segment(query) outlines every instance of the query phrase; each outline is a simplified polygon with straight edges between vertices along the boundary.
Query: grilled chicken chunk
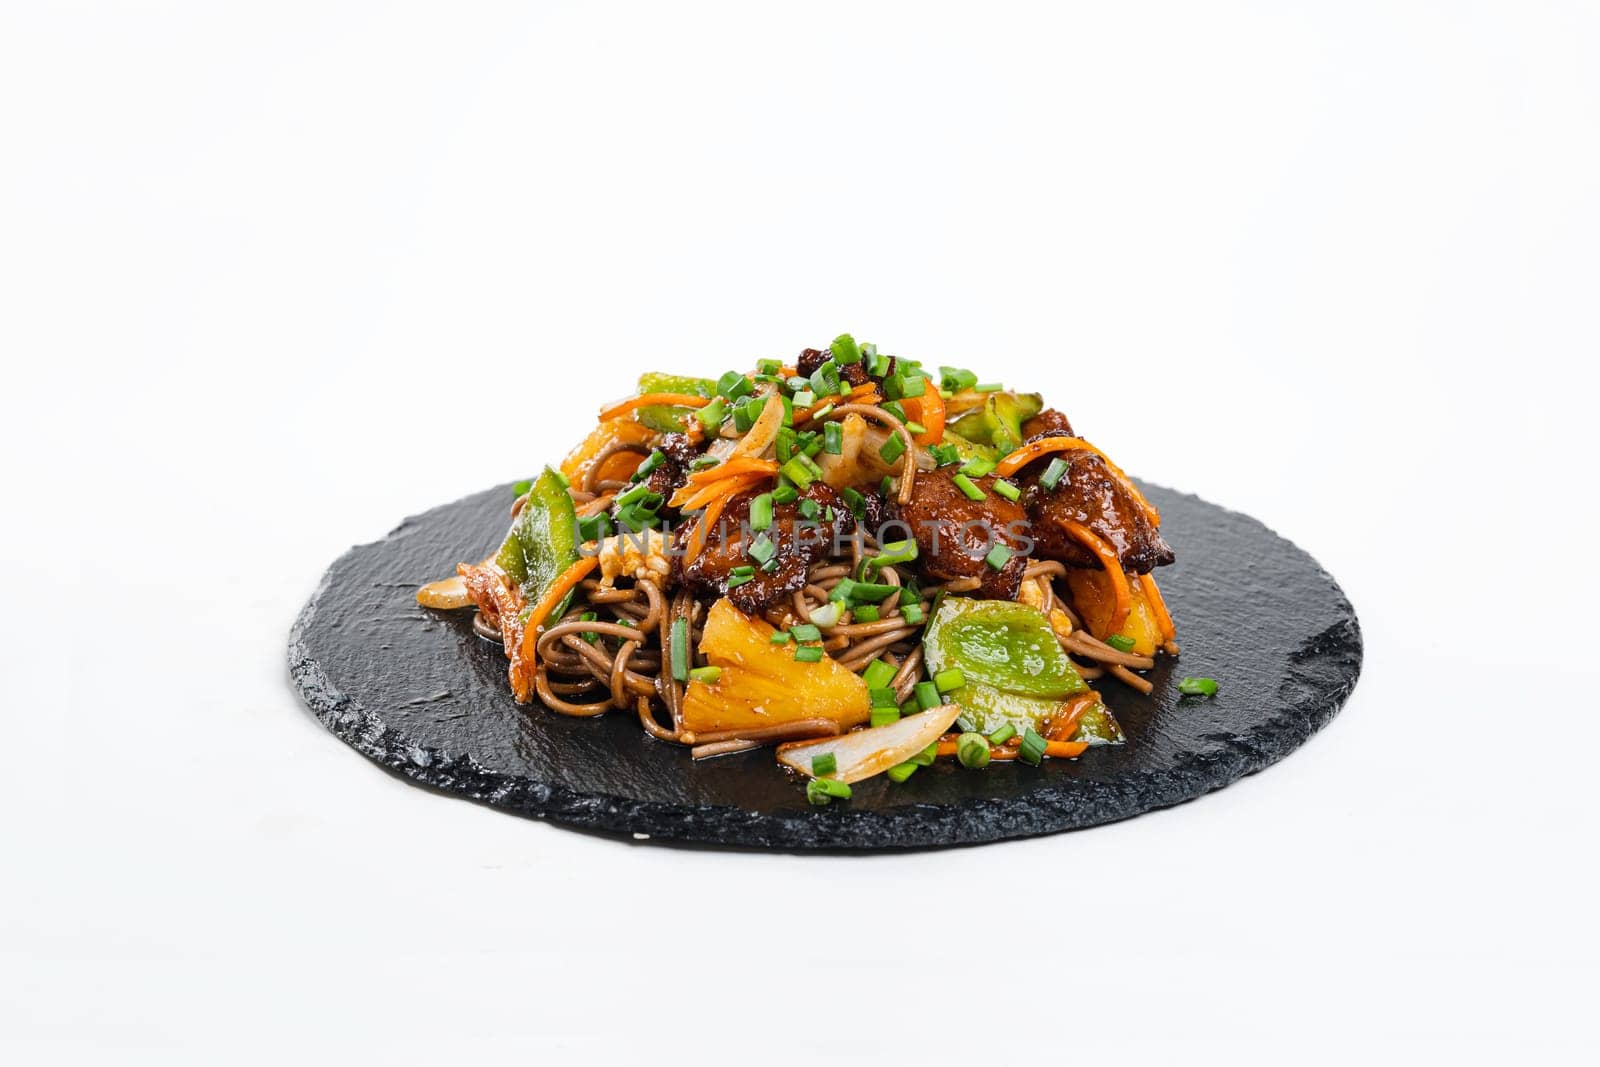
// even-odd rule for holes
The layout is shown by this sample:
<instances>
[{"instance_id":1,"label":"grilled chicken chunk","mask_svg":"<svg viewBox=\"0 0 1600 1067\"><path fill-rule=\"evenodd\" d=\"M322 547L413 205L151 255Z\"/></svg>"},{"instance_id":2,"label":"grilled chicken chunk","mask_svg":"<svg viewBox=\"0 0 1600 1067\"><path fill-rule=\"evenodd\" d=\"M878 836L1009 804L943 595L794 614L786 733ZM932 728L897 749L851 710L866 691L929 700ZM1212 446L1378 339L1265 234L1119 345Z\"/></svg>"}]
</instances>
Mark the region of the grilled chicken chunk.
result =
<instances>
[{"instance_id":1,"label":"grilled chicken chunk","mask_svg":"<svg viewBox=\"0 0 1600 1067\"><path fill-rule=\"evenodd\" d=\"M765 533L775 547L776 568L767 572L747 551L757 535L749 530L751 502L764 490L747 490L732 497L697 558L686 563L683 554L703 520L702 514L680 527L675 536L675 569L683 582L698 591L724 595L745 614L754 616L806 585L811 565L831 551L836 537L842 539L854 531L854 518L837 493L819 480L807 488L796 501L774 506L772 525ZM743 566L755 567L753 579L729 587L733 569ZM816 520L805 519L801 512L801 500L813 501L818 509Z\"/></svg>"},{"instance_id":2,"label":"grilled chicken chunk","mask_svg":"<svg viewBox=\"0 0 1600 1067\"><path fill-rule=\"evenodd\" d=\"M971 577L980 579L979 596L993 599L1015 599L1026 563L1026 515L1020 506L992 492L993 475L973 480L986 494L983 500L970 500L952 480L959 468L949 467L918 473L911 502L906 504L890 503L890 517L909 528L918 545L920 574L936 583ZM999 542L1014 553L999 569L992 566L986 558ZM891 540L902 538L906 532L892 522L882 537Z\"/></svg>"},{"instance_id":3,"label":"grilled chicken chunk","mask_svg":"<svg viewBox=\"0 0 1600 1067\"><path fill-rule=\"evenodd\" d=\"M1132 495L1113 477L1102 459L1087 451L1060 452L1029 465L1014 480L1027 487L1022 502L1028 519L1036 557L1058 560L1070 566L1098 568L1099 559L1066 531L1065 522L1076 521L1112 546L1126 572L1139 575L1174 561L1174 554ZM1059 458L1069 465L1053 490L1042 487L1038 480L1052 458Z\"/></svg>"}]
</instances>

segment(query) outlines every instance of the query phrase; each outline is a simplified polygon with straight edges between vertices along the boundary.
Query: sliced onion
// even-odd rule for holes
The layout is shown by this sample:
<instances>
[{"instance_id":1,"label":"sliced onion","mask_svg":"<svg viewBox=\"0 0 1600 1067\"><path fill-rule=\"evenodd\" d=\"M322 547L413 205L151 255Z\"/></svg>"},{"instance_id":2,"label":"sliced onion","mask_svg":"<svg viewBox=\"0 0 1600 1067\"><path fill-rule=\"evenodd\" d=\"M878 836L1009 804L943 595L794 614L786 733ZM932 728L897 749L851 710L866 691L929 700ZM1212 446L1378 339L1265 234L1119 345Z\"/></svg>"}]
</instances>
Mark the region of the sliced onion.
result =
<instances>
[{"instance_id":1,"label":"sliced onion","mask_svg":"<svg viewBox=\"0 0 1600 1067\"><path fill-rule=\"evenodd\" d=\"M734 447L732 455L762 456L774 444L777 432L781 428L785 405L775 389L769 396L761 414Z\"/></svg>"},{"instance_id":2,"label":"sliced onion","mask_svg":"<svg viewBox=\"0 0 1600 1067\"><path fill-rule=\"evenodd\" d=\"M814 741L795 742L778 746L777 757L780 762L808 776L812 776L812 759L831 752L836 759L836 771L829 776L846 783L853 783L880 773L908 760L936 742L953 724L962 709L956 704L946 704L908 716L886 726L858 730L841 736Z\"/></svg>"},{"instance_id":3,"label":"sliced onion","mask_svg":"<svg viewBox=\"0 0 1600 1067\"><path fill-rule=\"evenodd\" d=\"M453 610L468 607L472 603L463 578L457 575L427 584L418 589L415 599L423 606L436 609Z\"/></svg>"}]
</instances>

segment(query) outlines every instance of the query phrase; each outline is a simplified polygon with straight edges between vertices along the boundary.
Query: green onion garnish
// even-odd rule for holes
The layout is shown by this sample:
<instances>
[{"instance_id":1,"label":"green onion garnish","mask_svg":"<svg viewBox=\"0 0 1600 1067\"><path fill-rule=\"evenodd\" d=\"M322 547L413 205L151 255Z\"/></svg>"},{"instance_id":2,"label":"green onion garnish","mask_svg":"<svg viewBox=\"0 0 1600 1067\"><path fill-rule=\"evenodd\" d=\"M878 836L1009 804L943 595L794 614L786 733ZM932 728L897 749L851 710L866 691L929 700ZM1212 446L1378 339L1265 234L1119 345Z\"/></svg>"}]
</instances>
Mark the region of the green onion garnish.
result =
<instances>
[{"instance_id":1,"label":"green onion garnish","mask_svg":"<svg viewBox=\"0 0 1600 1067\"><path fill-rule=\"evenodd\" d=\"M797 510L802 517L807 520L815 520L821 512L821 508L814 499L806 498L801 500L797 506Z\"/></svg>"},{"instance_id":2,"label":"green onion garnish","mask_svg":"<svg viewBox=\"0 0 1600 1067\"><path fill-rule=\"evenodd\" d=\"M880 495L886 498L895 495L896 489L896 480L891 476L887 475L880 481L879 491Z\"/></svg>"},{"instance_id":3,"label":"green onion garnish","mask_svg":"<svg viewBox=\"0 0 1600 1067\"><path fill-rule=\"evenodd\" d=\"M980 501L986 499L986 493L979 487L964 473L958 473L951 478L953 483L969 500Z\"/></svg>"},{"instance_id":4,"label":"green onion garnish","mask_svg":"<svg viewBox=\"0 0 1600 1067\"><path fill-rule=\"evenodd\" d=\"M774 504L780 505L792 502L797 498L798 492L793 484L785 482L778 485L772 492Z\"/></svg>"},{"instance_id":5,"label":"green onion garnish","mask_svg":"<svg viewBox=\"0 0 1600 1067\"><path fill-rule=\"evenodd\" d=\"M1213 679L1205 677L1186 677L1180 681L1178 689L1185 695L1204 696L1214 696L1218 691L1219 687L1217 682Z\"/></svg>"},{"instance_id":6,"label":"green onion garnish","mask_svg":"<svg viewBox=\"0 0 1600 1067\"><path fill-rule=\"evenodd\" d=\"M781 467L781 473L788 478L797 486L802 489L809 487L816 478L806 466L804 454L797 454Z\"/></svg>"},{"instance_id":7,"label":"green onion garnish","mask_svg":"<svg viewBox=\"0 0 1600 1067\"><path fill-rule=\"evenodd\" d=\"M820 641L822 636L819 628L815 625L807 623L792 626L789 631L796 641L803 642L809 642Z\"/></svg>"},{"instance_id":8,"label":"green onion garnish","mask_svg":"<svg viewBox=\"0 0 1600 1067\"><path fill-rule=\"evenodd\" d=\"M806 789L808 801L814 805L820 806L828 804L834 799L848 800L851 796L851 786L834 778L814 777L808 780Z\"/></svg>"},{"instance_id":9,"label":"green onion garnish","mask_svg":"<svg viewBox=\"0 0 1600 1067\"><path fill-rule=\"evenodd\" d=\"M577 528L579 539L584 542L597 541L609 536L612 529L609 518L604 512L577 520Z\"/></svg>"},{"instance_id":10,"label":"green onion garnish","mask_svg":"<svg viewBox=\"0 0 1600 1067\"><path fill-rule=\"evenodd\" d=\"M533 484L531 480L526 479L513 483L512 490L516 497L520 497L530 492Z\"/></svg>"},{"instance_id":11,"label":"green onion garnish","mask_svg":"<svg viewBox=\"0 0 1600 1067\"><path fill-rule=\"evenodd\" d=\"M966 680L962 671L958 668L949 668L934 675L932 683L940 693L947 693L965 686Z\"/></svg>"},{"instance_id":12,"label":"green onion garnish","mask_svg":"<svg viewBox=\"0 0 1600 1067\"><path fill-rule=\"evenodd\" d=\"M915 421L907 421L905 424L908 432L914 436L920 436L928 432L927 428L920 423Z\"/></svg>"},{"instance_id":13,"label":"green onion garnish","mask_svg":"<svg viewBox=\"0 0 1600 1067\"><path fill-rule=\"evenodd\" d=\"M991 752L989 742L982 734L974 732L963 732L957 740L956 756L961 765L970 769L982 769L991 761Z\"/></svg>"},{"instance_id":14,"label":"green onion garnish","mask_svg":"<svg viewBox=\"0 0 1600 1067\"><path fill-rule=\"evenodd\" d=\"M722 461L716 457L711 455L702 455L691 461L690 468L694 470L705 470L719 465Z\"/></svg>"},{"instance_id":15,"label":"green onion garnish","mask_svg":"<svg viewBox=\"0 0 1600 1067\"><path fill-rule=\"evenodd\" d=\"M780 427L775 437L774 447L777 459L780 464L788 462L792 458L797 440L797 435L791 427Z\"/></svg>"},{"instance_id":16,"label":"green onion garnish","mask_svg":"<svg viewBox=\"0 0 1600 1067\"><path fill-rule=\"evenodd\" d=\"M869 367L869 375L880 378L887 374L893 357L875 352L870 356Z\"/></svg>"},{"instance_id":17,"label":"green onion garnish","mask_svg":"<svg viewBox=\"0 0 1600 1067\"><path fill-rule=\"evenodd\" d=\"M929 446L928 451L938 467L948 466L961 462L959 449L955 445L942 443L935 445Z\"/></svg>"},{"instance_id":18,"label":"green onion garnish","mask_svg":"<svg viewBox=\"0 0 1600 1067\"><path fill-rule=\"evenodd\" d=\"M1000 383L982 383L973 386L974 391L982 393L995 392L1001 391L1004 386Z\"/></svg>"},{"instance_id":19,"label":"green onion garnish","mask_svg":"<svg viewBox=\"0 0 1600 1067\"><path fill-rule=\"evenodd\" d=\"M842 455L842 424L836 422L824 423L824 450L831 455Z\"/></svg>"},{"instance_id":20,"label":"green onion garnish","mask_svg":"<svg viewBox=\"0 0 1600 1067\"><path fill-rule=\"evenodd\" d=\"M890 401L880 405L881 408L892 415L899 421L903 423L908 421L908 415L898 401Z\"/></svg>"},{"instance_id":21,"label":"green onion garnish","mask_svg":"<svg viewBox=\"0 0 1600 1067\"><path fill-rule=\"evenodd\" d=\"M758 563L763 564L774 558L777 550L775 544L765 532L755 537L746 553Z\"/></svg>"},{"instance_id":22,"label":"green onion garnish","mask_svg":"<svg viewBox=\"0 0 1600 1067\"><path fill-rule=\"evenodd\" d=\"M961 468L961 473L974 478L981 477L990 473L996 466L995 462L981 456L975 456L967 461Z\"/></svg>"},{"instance_id":23,"label":"green onion garnish","mask_svg":"<svg viewBox=\"0 0 1600 1067\"><path fill-rule=\"evenodd\" d=\"M882 546L883 552L864 561L867 567L878 568L910 562L918 558L918 547L916 541L909 540L887 543Z\"/></svg>"},{"instance_id":24,"label":"green onion garnish","mask_svg":"<svg viewBox=\"0 0 1600 1067\"><path fill-rule=\"evenodd\" d=\"M862 605L853 610L853 620L860 623L875 622L880 620L880 610L874 605Z\"/></svg>"},{"instance_id":25,"label":"green onion garnish","mask_svg":"<svg viewBox=\"0 0 1600 1067\"><path fill-rule=\"evenodd\" d=\"M931 766L936 761L937 755L938 742L936 741L929 744L929 746L912 757L910 760L920 766Z\"/></svg>"},{"instance_id":26,"label":"green onion garnish","mask_svg":"<svg viewBox=\"0 0 1600 1067\"><path fill-rule=\"evenodd\" d=\"M870 713L869 723L871 727L875 728L890 725L901 720L900 709L894 708L873 708Z\"/></svg>"},{"instance_id":27,"label":"green onion garnish","mask_svg":"<svg viewBox=\"0 0 1600 1067\"><path fill-rule=\"evenodd\" d=\"M905 622L909 625L921 625L924 620L924 613L920 604L901 605L900 611Z\"/></svg>"},{"instance_id":28,"label":"green onion garnish","mask_svg":"<svg viewBox=\"0 0 1600 1067\"><path fill-rule=\"evenodd\" d=\"M889 685L896 673L896 668L880 660L874 660L864 669L861 676L869 689L885 688Z\"/></svg>"},{"instance_id":29,"label":"green onion garnish","mask_svg":"<svg viewBox=\"0 0 1600 1067\"><path fill-rule=\"evenodd\" d=\"M954 723L955 728L958 732L965 733L976 732L976 727L969 718L964 715L959 715Z\"/></svg>"},{"instance_id":30,"label":"green onion garnish","mask_svg":"<svg viewBox=\"0 0 1600 1067\"><path fill-rule=\"evenodd\" d=\"M741 576L731 575L726 584L726 589L731 590L749 582L755 579L753 574Z\"/></svg>"},{"instance_id":31,"label":"green onion garnish","mask_svg":"<svg viewBox=\"0 0 1600 1067\"><path fill-rule=\"evenodd\" d=\"M756 531L765 531L771 526L773 519L773 498L771 493L763 493L754 498L751 502L750 511L750 524L752 529Z\"/></svg>"},{"instance_id":32,"label":"green onion garnish","mask_svg":"<svg viewBox=\"0 0 1600 1067\"><path fill-rule=\"evenodd\" d=\"M1106 639L1106 643L1116 650L1126 653L1132 651L1137 642L1134 638L1119 633L1109 635Z\"/></svg>"},{"instance_id":33,"label":"green onion garnish","mask_svg":"<svg viewBox=\"0 0 1600 1067\"><path fill-rule=\"evenodd\" d=\"M904 442L899 434L894 434L888 437L879 451L881 458L887 463L895 463L906 451Z\"/></svg>"},{"instance_id":34,"label":"green onion garnish","mask_svg":"<svg viewBox=\"0 0 1600 1067\"><path fill-rule=\"evenodd\" d=\"M780 360L774 359L759 359L756 364L758 373L769 375L776 375L780 373L782 369L782 364Z\"/></svg>"},{"instance_id":35,"label":"green onion garnish","mask_svg":"<svg viewBox=\"0 0 1600 1067\"><path fill-rule=\"evenodd\" d=\"M975 385L977 381L976 373L965 369L946 366L940 366L941 384L943 388L954 392L969 388Z\"/></svg>"},{"instance_id":36,"label":"green onion garnish","mask_svg":"<svg viewBox=\"0 0 1600 1067\"><path fill-rule=\"evenodd\" d=\"M830 402L825 404L812 413L811 418L815 421L819 421L825 418L832 413L835 406L834 402Z\"/></svg>"},{"instance_id":37,"label":"green onion garnish","mask_svg":"<svg viewBox=\"0 0 1600 1067\"><path fill-rule=\"evenodd\" d=\"M582 639L591 644L595 644L598 638L598 633L591 631L579 633ZM597 613L590 611L585 611L580 616L580 621L597 621L598 617Z\"/></svg>"},{"instance_id":38,"label":"green onion garnish","mask_svg":"<svg viewBox=\"0 0 1600 1067\"><path fill-rule=\"evenodd\" d=\"M1015 502L1020 498L1021 490L1013 483L1004 479L996 479L992 484L993 491L1010 501Z\"/></svg>"},{"instance_id":39,"label":"green onion garnish","mask_svg":"<svg viewBox=\"0 0 1600 1067\"><path fill-rule=\"evenodd\" d=\"M908 761L889 768L885 773L890 780L898 784L904 782L919 769L915 762Z\"/></svg>"},{"instance_id":40,"label":"green onion garnish","mask_svg":"<svg viewBox=\"0 0 1600 1067\"><path fill-rule=\"evenodd\" d=\"M673 623L671 630L671 640L672 644L670 657L672 676L677 682L687 682L689 675L689 657L688 624L685 618L677 618Z\"/></svg>"},{"instance_id":41,"label":"green onion garnish","mask_svg":"<svg viewBox=\"0 0 1600 1067\"><path fill-rule=\"evenodd\" d=\"M1068 468L1067 462L1058 457L1053 459L1040 478L1040 485L1047 490L1054 490L1062 477L1066 472Z\"/></svg>"},{"instance_id":42,"label":"green onion garnish","mask_svg":"<svg viewBox=\"0 0 1600 1067\"><path fill-rule=\"evenodd\" d=\"M755 573L755 567L748 565L741 565L731 568L730 575L737 577L753 577Z\"/></svg>"},{"instance_id":43,"label":"green onion garnish","mask_svg":"<svg viewBox=\"0 0 1600 1067\"><path fill-rule=\"evenodd\" d=\"M857 490L847 486L839 494L853 515L857 518L864 518L866 498Z\"/></svg>"},{"instance_id":44,"label":"green onion garnish","mask_svg":"<svg viewBox=\"0 0 1600 1067\"><path fill-rule=\"evenodd\" d=\"M651 494L649 486L645 484L636 484L615 498L615 504L619 507L626 507L641 501Z\"/></svg>"},{"instance_id":45,"label":"green onion garnish","mask_svg":"<svg viewBox=\"0 0 1600 1067\"><path fill-rule=\"evenodd\" d=\"M823 657L823 649L817 645L808 645L797 648L794 658L797 662L812 663L819 662Z\"/></svg>"},{"instance_id":46,"label":"green onion garnish","mask_svg":"<svg viewBox=\"0 0 1600 1067\"><path fill-rule=\"evenodd\" d=\"M1047 748L1047 741L1030 726L1024 731L1021 745L1018 754L1021 759L1035 766L1040 764Z\"/></svg>"},{"instance_id":47,"label":"green onion garnish","mask_svg":"<svg viewBox=\"0 0 1600 1067\"><path fill-rule=\"evenodd\" d=\"M1012 723L1007 723L988 735L988 741L992 746L999 747L1016 735L1016 728Z\"/></svg>"},{"instance_id":48,"label":"green onion garnish","mask_svg":"<svg viewBox=\"0 0 1600 1067\"><path fill-rule=\"evenodd\" d=\"M898 711L899 703L895 690L888 688L874 688L869 690L869 706L875 708L890 708Z\"/></svg>"},{"instance_id":49,"label":"green onion garnish","mask_svg":"<svg viewBox=\"0 0 1600 1067\"><path fill-rule=\"evenodd\" d=\"M754 386L743 373L736 371L728 371L719 378L716 389L717 393L731 401L736 400L750 393Z\"/></svg>"},{"instance_id":50,"label":"green onion garnish","mask_svg":"<svg viewBox=\"0 0 1600 1067\"><path fill-rule=\"evenodd\" d=\"M793 403L798 405L803 408L809 407L815 404L817 398L814 392L809 388L803 388L793 394Z\"/></svg>"},{"instance_id":51,"label":"green onion garnish","mask_svg":"<svg viewBox=\"0 0 1600 1067\"><path fill-rule=\"evenodd\" d=\"M790 639L789 634L785 631L775 631L769 638L769 643L776 645L786 644Z\"/></svg>"},{"instance_id":52,"label":"green onion garnish","mask_svg":"<svg viewBox=\"0 0 1600 1067\"><path fill-rule=\"evenodd\" d=\"M997 570L1003 569L1014 554L1013 550L1005 544L997 543L985 557L985 562L991 567Z\"/></svg>"},{"instance_id":53,"label":"green onion garnish","mask_svg":"<svg viewBox=\"0 0 1600 1067\"><path fill-rule=\"evenodd\" d=\"M695 412L695 416L704 430L708 433L713 433L720 427L727 414L727 406L723 398L717 397L710 403L700 408Z\"/></svg>"},{"instance_id":54,"label":"green onion garnish","mask_svg":"<svg viewBox=\"0 0 1600 1067\"><path fill-rule=\"evenodd\" d=\"M934 682L926 681L917 684L914 689L914 697L920 710L927 710L940 704L941 700L938 689Z\"/></svg>"},{"instance_id":55,"label":"green onion garnish","mask_svg":"<svg viewBox=\"0 0 1600 1067\"><path fill-rule=\"evenodd\" d=\"M825 752L813 757L811 763L813 777L824 777L834 774L837 769L837 762L836 755L831 752Z\"/></svg>"},{"instance_id":56,"label":"green onion garnish","mask_svg":"<svg viewBox=\"0 0 1600 1067\"><path fill-rule=\"evenodd\" d=\"M689 680L705 684L715 684L719 681L721 668L714 666L706 666L693 669L689 672Z\"/></svg>"},{"instance_id":57,"label":"green onion garnish","mask_svg":"<svg viewBox=\"0 0 1600 1067\"><path fill-rule=\"evenodd\" d=\"M640 465L630 477L630 481L637 482L642 481L666 461L666 456L660 449L654 449L650 454Z\"/></svg>"},{"instance_id":58,"label":"green onion garnish","mask_svg":"<svg viewBox=\"0 0 1600 1067\"><path fill-rule=\"evenodd\" d=\"M844 333L835 338L829 347L833 360L840 364L849 364L859 362L862 358L863 353L861 348L849 333Z\"/></svg>"}]
</instances>

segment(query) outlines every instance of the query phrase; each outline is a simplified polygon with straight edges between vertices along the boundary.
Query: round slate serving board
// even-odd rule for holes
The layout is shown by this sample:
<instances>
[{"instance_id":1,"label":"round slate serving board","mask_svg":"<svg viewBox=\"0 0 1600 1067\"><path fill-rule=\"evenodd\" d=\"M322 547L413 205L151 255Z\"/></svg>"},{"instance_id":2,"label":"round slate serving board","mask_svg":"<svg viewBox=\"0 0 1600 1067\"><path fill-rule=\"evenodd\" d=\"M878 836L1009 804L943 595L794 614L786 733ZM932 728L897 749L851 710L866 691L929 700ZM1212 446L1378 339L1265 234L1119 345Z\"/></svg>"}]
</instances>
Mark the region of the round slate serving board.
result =
<instances>
[{"instance_id":1,"label":"round slate serving board","mask_svg":"<svg viewBox=\"0 0 1600 1067\"><path fill-rule=\"evenodd\" d=\"M1335 582L1311 557L1255 520L1185 494L1147 486L1179 561L1161 572L1162 589L1179 626L1180 659L1164 658L1150 675L1156 690L1147 698L1108 678L1097 684L1129 736L1126 746L1092 748L1078 760L996 764L977 774L944 760L897 786L883 776L855 785L853 800L815 809L767 749L693 763L686 749L646 737L630 712L581 721L513 702L501 648L474 635L468 611L441 613L419 607L413 597L418 584L452 573L455 562L487 556L505 531L513 493L504 485L407 520L384 540L354 548L332 566L291 632L290 673L311 710L338 737L377 763L411 780L516 813L598 830L719 844L790 849L879 849L979 843L1102 824L1193 799L1283 758L1333 717L1355 686L1363 648L1355 613ZM1176 684L1185 674L1215 677L1222 689L1214 699L1182 697Z\"/></svg>"}]
</instances>

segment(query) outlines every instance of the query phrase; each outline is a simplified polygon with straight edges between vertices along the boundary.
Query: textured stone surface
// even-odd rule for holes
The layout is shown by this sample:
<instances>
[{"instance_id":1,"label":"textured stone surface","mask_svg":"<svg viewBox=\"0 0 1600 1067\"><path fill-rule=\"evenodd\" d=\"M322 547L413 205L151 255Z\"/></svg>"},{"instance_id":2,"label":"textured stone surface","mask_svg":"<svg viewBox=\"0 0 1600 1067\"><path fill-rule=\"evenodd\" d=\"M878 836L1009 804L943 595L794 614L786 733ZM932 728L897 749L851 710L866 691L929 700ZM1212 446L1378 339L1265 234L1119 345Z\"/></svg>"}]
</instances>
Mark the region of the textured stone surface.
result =
<instances>
[{"instance_id":1,"label":"textured stone surface","mask_svg":"<svg viewBox=\"0 0 1600 1067\"><path fill-rule=\"evenodd\" d=\"M1076 761L997 765L975 774L944 760L897 786L882 777L856 785L854 800L814 809L767 749L694 764L685 749L648 739L630 713L580 721L513 703L501 650L473 634L467 612L437 614L414 603L416 585L450 573L458 560L483 558L503 533L512 492L501 486L410 519L380 542L355 548L334 564L293 628L289 651L291 675L309 707L332 732L372 760L411 780L511 811L587 828L673 839L786 849L919 847L986 842L1106 823L1199 797L1283 758L1333 717L1355 686L1363 651L1357 619L1336 583L1309 556L1253 519L1186 495L1147 486L1179 563L1162 571L1162 587L1178 624L1183 655L1152 672L1156 692L1146 698L1109 679L1099 685L1130 736L1125 747L1094 749ZM1216 677L1222 691L1213 699L1181 697L1175 685L1185 674Z\"/></svg>"}]
</instances>

